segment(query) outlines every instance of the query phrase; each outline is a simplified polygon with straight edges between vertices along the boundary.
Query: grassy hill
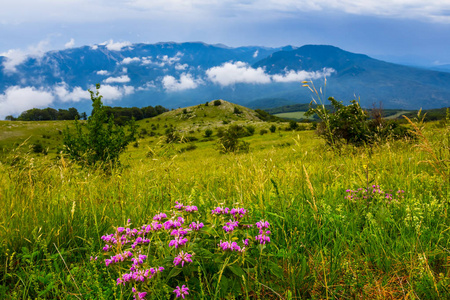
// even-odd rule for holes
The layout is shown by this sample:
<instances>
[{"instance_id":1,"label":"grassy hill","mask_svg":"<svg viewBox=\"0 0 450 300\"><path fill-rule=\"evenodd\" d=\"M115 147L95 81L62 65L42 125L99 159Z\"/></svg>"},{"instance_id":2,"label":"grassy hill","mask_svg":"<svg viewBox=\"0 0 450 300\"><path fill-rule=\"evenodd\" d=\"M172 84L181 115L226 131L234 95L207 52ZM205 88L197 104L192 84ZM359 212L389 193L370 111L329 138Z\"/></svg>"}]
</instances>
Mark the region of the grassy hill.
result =
<instances>
[{"instance_id":1,"label":"grassy hill","mask_svg":"<svg viewBox=\"0 0 450 300\"><path fill-rule=\"evenodd\" d=\"M174 128L182 135L202 139L205 129L215 129L226 126L228 124L252 124L257 128L265 128L269 126L259 118L255 111L245 107L222 100L216 100L209 102L189 107L176 109L162 114L155 117L137 121L139 135L140 139L148 138L155 141L165 134L166 128ZM0 121L0 156L6 155L16 147L27 141L23 146L27 149L36 145L41 145L44 151L48 153L53 157L62 150L62 144L63 136L62 131L68 127L73 128L73 121ZM221 105L213 105L217 101Z\"/></svg>"},{"instance_id":2,"label":"grassy hill","mask_svg":"<svg viewBox=\"0 0 450 300\"><path fill-rule=\"evenodd\" d=\"M233 104L222 101L220 106L203 104L171 111L154 118L139 121L139 140L121 155L122 166L107 172L81 167L66 159L33 154L19 149L0 163L0 299L133 299L132 287L147 293L147 299L173 299L176 287L188 286L190 299L443 299L449 294L450 274L450 233L448 165L450 128L427 123L420 133L428 140L400 140L358 148L346 147L335 153L311 130L284 131L285 124L258 121L252 111L237 107L242 113L236 115ZM222 154L217 149L217 128L241 123L263 129L275 124L277 131L242 138L251 145L248 153ZM67 122L1 122L2 142L16 143L30 136L41 139L45 133L55 145L58 132ZM161 270L141 281L119 282L136 269L142 271L152 268ZM211 213L225 207L247 209L234 229L230 230L235 215ZM165 143L164 135L168 128L198 140ZM186 228L186 235L174 230L170 224L158 229L155 222L161 212L167 214L158 224L171 220L177 229ZM187 231L192 222L205 224L203 229ZM213 128L214 134L210 140L203 137L205 128ZM223 242L242 247L230 249ZM271 239L260 244L262 235ZM177 257L185 262L177 265Z\"/></svg>"}]
</instances>

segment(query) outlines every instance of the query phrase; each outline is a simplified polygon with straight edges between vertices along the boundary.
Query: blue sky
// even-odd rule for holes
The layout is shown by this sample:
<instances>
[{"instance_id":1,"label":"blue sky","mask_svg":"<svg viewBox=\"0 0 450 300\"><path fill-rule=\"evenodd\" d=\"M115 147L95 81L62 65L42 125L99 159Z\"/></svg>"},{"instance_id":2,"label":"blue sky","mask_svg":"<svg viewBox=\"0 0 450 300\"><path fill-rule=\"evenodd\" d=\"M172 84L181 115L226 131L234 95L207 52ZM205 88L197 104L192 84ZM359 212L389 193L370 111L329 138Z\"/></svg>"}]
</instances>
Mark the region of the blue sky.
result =
<instances>
[{"instance_id":1,"label":"blue sky","mask_svg":"<svg viewBox=\"0 0 450 300\"><path fill-rule=\"evenodd\" d=\"M152 43L168 41L182 42L201 41L208 43L222 43L229 46L245 46L249 45L274 46L316 44L330 44L352 52L362 53L389 61L419 65L450 64L450 0L310 0L94 0L1 0L0 19L0 55L19 60L28 55L38 55L44 51L98 44L111 40L117 43Z\"/></svg>"}]
</instances>

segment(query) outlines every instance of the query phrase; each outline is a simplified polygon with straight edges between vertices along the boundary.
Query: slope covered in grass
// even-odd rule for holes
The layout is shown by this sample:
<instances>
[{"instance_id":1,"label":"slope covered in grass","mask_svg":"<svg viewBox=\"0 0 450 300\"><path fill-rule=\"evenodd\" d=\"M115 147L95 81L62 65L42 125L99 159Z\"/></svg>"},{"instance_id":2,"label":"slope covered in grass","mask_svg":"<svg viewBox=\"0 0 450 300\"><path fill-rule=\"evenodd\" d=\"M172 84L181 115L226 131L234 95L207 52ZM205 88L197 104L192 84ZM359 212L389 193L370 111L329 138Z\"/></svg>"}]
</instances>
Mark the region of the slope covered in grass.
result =
<instances>
[{"instance_id":1,"label":"slope covered in grass","mask_svg":"<svg viewBox=\"0 0 450 300\"><path fill-rule=\"evenodd\" d=\"M279 131L286 124L274 123L276 131L243 138L250 144L250 153L222 155L217 150L215 133L210 140L203 138L203 130L209 126L229 126L221 120L200 116L211 106L176 110L152 119L140 121L141 129L148 129L136 146L131 145L122 156L122 167L106 173L89 169L82 169L63 158L37 157L23 149L18 149L0 165L0 298L9 299L45 298L50 299L132 299L131 284L117 285L117 277L130 269L121 269L119 264L106 267L105 263L117 250L103 251L106 242L100 237L117 231L119 227L139 228L144 224L151 224L155 215L162 212L177 214L176 202L199 207L194 217L208 225L199 233L204 239L196 241L193 234L184 250L195 253L193 262L182 268L174 265L174 258L180 250L169 247L162 233L156 233L144 249L152 266L162 266L166 269L147 284L136 285L151 299L175 298L173 291L177 286L187 285L190 299L259 299L444 299L449 292L450 270L448 265L450 244L449 191L449 182L426 161L434 159L431 154L414 145L425 145L423 140L392 141L369 148L344 147L340 153L330 151L313 131ZM224 232L221 221L211 214L211 208L220 207L243 207L249 210L245 222L265 220L270 223L270 244L256 244L257 228L249 229L250 247L245 254L223 251L218 243L232 237ZM442 164L436 166L448 172L448 142L449 130L427 123L422 132L432 150ZM186 144L183 140L166 144L163 132L172 125L199 139L192 142L197 148L180 152ZM273 124L246 120L232 114L229 121L265 129ZM374 186L373 191L360 195L346 190L368 189ZM184 118L190 112L201 117Z\"/></svg>"}]
</instances>

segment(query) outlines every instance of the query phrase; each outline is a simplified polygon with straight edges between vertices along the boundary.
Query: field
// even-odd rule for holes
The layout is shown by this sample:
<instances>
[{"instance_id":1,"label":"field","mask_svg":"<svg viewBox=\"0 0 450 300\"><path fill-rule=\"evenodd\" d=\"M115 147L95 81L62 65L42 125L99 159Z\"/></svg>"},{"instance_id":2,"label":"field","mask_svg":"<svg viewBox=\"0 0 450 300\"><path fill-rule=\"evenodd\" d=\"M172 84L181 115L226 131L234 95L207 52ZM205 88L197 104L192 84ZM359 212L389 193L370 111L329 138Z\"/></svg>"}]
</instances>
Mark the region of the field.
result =
<instances>
[{"instance_id":1,"label":"field","mask_svg":"<svg viewBox=\"0 0 450 300\"><path fill-rule=\"evenodd\" d=\"M79 167L55 152L61 137L58 131L70 123L46 122L50 150L48 155L30 152L28 143L14 148L33 132L31 140L42 137L43 132L37 130L38 122L0 122L2 128L22 127L20 135L14 130L0 133L0 143L5 151L0 166L0 299L133 299L132 286L147 292L146 300L175 298L174 288L185 284L189 289L188 299L444 299L450 294L450 235L448 163L450 157L448 128L429 122L421 131L423 138L397 141L361 148L345 147L339 152L332 152L312 130L293 132L284 130L289 124L260 122L241 107L241 114L213 114L218 108L200 107L185 110L176 110L154 118L140 121L138 142L130 145L121 158L122 165L107 172ZM143 224L151 224L155 215L162 212L178 214L176 202L198 207L198 213L185 216L204 222L205 226L197 235L189 235L189 243L180 249L195 253L186 267L174 266L174 259L179 250L166 245L168 238L161 233L155 234L150 243L141 249L152 266L163 266L164 270L146 283L117 284L117 278L126 270L119 264L107 267L104 262L115 253L102 250L106 242L100 237L118 231L120 227L139 228ZM223 233L221 219L210 213L215 207L244 208L248 210L242 222L255 223L261 220L270 222L270 241L263 245L255 241L258 231L255 227L241 232ZM217 129L232 123L250 125L256 129L254 135L242 138L251 145L248 153L220 154L217 147ZM239 243L244 233L251 239L247 252L224 251L218 244L228 238ZM174 126L183 138L178 142L166 144L164 131ZM207 127L215 132L209 139L203 136ZM274 134L269 131L270 125L277 126Z\"/></svg>"},{"instance_id":2,"label":"field","mask_svg":"<svg viewBox=\"0 0 450 300\"><path fill-rule=\"evenodd\" d=\"M309 119L305 116L305 112L303 111L298 111L296 112L288 112L275 114L275 116L282 118L293 119L298 119L296 120L305 119Z\"/></svg>"}]
</instances>

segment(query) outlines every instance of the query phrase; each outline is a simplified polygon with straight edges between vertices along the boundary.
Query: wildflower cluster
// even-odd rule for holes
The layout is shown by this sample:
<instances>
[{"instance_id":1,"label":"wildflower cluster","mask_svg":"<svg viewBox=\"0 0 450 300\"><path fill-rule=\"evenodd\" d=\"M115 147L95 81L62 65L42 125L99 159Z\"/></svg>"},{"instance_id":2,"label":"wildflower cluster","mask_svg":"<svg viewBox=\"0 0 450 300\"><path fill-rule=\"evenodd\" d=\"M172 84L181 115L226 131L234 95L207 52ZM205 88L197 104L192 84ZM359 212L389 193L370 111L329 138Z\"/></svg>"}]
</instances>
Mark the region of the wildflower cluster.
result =
<instances>
[{"instance_id":1,"label":"wildflower cluster","mask_svg":"<svg viewBox=\"0 0 450 300\"><path fill-rule=\"evenodd\" d=\"M404 197L405 190L398 190L394 193L391 189L389 192L384 191L379 185L373 185L369 188L359 188L356 190L347 189L345 198L351 201L356 202L362 201L370 203L375 200L385 200L389 204L393 202L397 202Z\"/></svg>"},{"instance_id":2,"label":"wildflower cluster","mask_svg":"<svg viewBox=\"0 0 450 300\"><path fill-rule=\"evenodd\" d=\"M197 206L184 204L177 201L172 211L168 214L161 212L153 216L151 223L134 228L131 227L132 223L129 219L124 227L118 227L114 233L105 235L100 238L106 243L102 250L110 257L104 260L107 267L113 267L121 262L129 267L116 267L119 274L116 280L117 285L127 286L128 282L132 287L133 299L140 300L145 299L155 277L163 276L170 276L164 270L174 268L184 268L188 265L195 263L196 254L192 251L194 246L190 244L190 240L202 241L195 236L209 231L203 231L205 224L196 219L198 212ZM248 211L243 208L216 207L211 212L212 216L221 218L213 218L212 228L218 225L223 229L222 238L217 246L218 253L242 254L251 247L252 239L249 231L254 225L248 222ZM265 244L270 242L268 229L270 225L267 221L262 220L256 223L260 234L254 237L255 243ZM189 289L185 284L174 289L175 296L185 298L189 293ZM173 264L168 263L165 255L171 255L173 259ZM153 249L151 245L159 245L157 249ZM163 264L155 267L149 264ZM192 273L193 268L188 268Z\"/></svg>"},{"instance_id":3,"label":"wildflower cluster","mask_svg":"<svg viewBox=\"0 0 450 300\"><path fill-rule=\"evenodd\" d=\"M256 225L259 229L259 235L255 237L255 240L259 242L261 244L265 244L270 242L270 239L269 234L271 233L268 229L270 225L269 222L262 220L261 221L256 223Z\"/></svg>"}]
</instances>

